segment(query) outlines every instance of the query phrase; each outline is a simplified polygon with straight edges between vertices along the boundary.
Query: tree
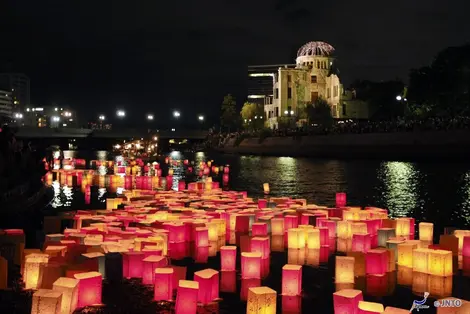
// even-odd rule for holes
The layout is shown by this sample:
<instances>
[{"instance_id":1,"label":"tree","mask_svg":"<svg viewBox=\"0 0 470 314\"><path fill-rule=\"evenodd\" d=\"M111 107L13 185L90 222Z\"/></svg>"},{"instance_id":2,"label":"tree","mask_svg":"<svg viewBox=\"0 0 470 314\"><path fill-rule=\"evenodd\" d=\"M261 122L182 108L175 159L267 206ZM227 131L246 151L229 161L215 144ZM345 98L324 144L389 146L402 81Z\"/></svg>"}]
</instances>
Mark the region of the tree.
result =
<instances>
[{"instance_id":1,"label":"tree","mask_svg":"<svg viewBox=\"0 0 470 314\"><path fill-rule=\"evenodd\" d=\"M231 94L227 94L224 98L224 99L221 106L221 126L227 129L230 133L230 129L236 127L238 119L238 116L236 112L236 103L235 99Z\"/></svg>"},{"instance_id":2,"label":"tree","mask_svg":"<svg viewBox=\"0 0 470 314\"><path fill-rule=\"evenodd\" d=\"M240 113L243 122L245 127L249 129L261 129L264 125L265 120L264 117L264 105L256 103L245 102Z\"/></svg>"},{"instance_id":3,"label":"tree","mask_svg":"<svg viewBox=\"0 0 470 314\"><path fill-rule=\"evenodd\" d=\"M307 119L309 124L316 123L314 124L319 124L325 127L330 127L333 122L333 118L330 105L324 98L320 97L314 102L316 103L306 105L303 110L303 114Z\"/></svg>"}]
</instances>

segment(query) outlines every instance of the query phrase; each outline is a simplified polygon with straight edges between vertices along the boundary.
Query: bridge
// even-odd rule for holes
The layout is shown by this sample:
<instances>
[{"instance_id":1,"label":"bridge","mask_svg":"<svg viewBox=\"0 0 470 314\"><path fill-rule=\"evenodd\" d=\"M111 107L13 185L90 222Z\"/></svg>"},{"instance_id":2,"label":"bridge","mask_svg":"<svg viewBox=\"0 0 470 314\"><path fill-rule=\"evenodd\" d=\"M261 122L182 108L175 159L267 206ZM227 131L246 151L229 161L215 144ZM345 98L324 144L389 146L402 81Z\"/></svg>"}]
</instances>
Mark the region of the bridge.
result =
<instances>
[{"instance_id":1,"label":"bridge","mask_svg":"<svg viewBox=\"0 0 470 314\"><path fill-rule=\"evenodd\" d=\"M88 138L93 139L122 139L143 138L150 135L159 137L161 139L177 139L200 140L204 140L208 135L209 131L176 129L175 131L167 130L152 130L126 129L105 130L93 129L65 128L46 128L20 127L15 135L17 138L28 139L38 139L42 138L47 139L84 139Z\"/></svg>"}]
</instances>

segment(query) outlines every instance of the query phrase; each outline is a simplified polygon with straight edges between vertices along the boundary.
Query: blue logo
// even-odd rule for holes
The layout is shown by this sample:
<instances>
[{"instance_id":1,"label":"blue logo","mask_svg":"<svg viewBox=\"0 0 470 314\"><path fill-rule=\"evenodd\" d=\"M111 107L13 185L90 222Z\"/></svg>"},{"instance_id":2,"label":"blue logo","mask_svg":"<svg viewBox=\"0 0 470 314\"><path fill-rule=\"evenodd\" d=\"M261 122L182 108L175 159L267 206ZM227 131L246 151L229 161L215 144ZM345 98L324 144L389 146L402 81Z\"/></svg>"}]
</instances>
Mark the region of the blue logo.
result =
<instances>
[{"instance_id":1,"label":"blue logo","mask_svg":"<svg viewBox=\"0 0 470 314\"><path fill-rule=\"evenodd\" d=\"M430 306L426 305L425 304L429 295L429 292L426 292L425 291L423 300L414 300L412 306L410 310L410 314L411 313L416 309L418 313L421 309L428 309L429 307Z\"/></svg>"}]
</instances>

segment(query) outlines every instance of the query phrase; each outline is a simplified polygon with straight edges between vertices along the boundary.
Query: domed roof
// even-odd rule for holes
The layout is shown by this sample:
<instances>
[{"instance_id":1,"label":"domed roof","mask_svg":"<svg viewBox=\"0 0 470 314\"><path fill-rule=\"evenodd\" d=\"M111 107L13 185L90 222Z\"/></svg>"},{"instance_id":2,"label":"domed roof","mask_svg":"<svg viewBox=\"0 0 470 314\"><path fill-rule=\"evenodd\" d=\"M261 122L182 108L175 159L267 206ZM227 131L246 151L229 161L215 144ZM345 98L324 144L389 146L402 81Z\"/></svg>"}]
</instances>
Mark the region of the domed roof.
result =
<instances>
[{"instance_id":1,"label":"domed roof","mask_svg":"<svg viewBox=\"0 0 470 314\"><path fill-rule=\"evenodd\" d=\"M305 44L298 50L297 57L310 56L331 56L334 52L335 51L334 47L327 43L320 41L313 41Z\"/></svg>"}]
</instances>

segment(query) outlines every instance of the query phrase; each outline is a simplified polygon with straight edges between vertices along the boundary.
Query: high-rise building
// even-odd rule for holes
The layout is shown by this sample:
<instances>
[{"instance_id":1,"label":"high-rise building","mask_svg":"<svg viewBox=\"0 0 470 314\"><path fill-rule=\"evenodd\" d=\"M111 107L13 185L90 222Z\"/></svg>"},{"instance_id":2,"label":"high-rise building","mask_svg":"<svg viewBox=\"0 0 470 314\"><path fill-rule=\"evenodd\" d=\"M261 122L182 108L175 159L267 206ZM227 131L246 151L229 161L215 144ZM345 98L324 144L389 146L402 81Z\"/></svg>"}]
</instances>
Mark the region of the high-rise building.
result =
<instances>
[{"instance_id":1,"label":"high-rise building","mask_svg":"<svg viewBox=\"0 0 470 314\"><path fill-rule=\"evenodd\" d=\"M2 124L6 123L10 123L12 119L12 105L13 107L12 95L10 91L8 91L0 90L0 123Z\"/></svg>"},{"instance_id":2,"label":"high-rise building","mask_svg":"<svg viewBox=\"0 0 470 314\"><path fill-rule=\"evenodd\" d=\"M13 111L24 112L24 109L28 106L30 106L30 80L25 74L19 73L0 73L0 89L6 89L12 92L13 107Z\"/></svg>"}]
</instances>

